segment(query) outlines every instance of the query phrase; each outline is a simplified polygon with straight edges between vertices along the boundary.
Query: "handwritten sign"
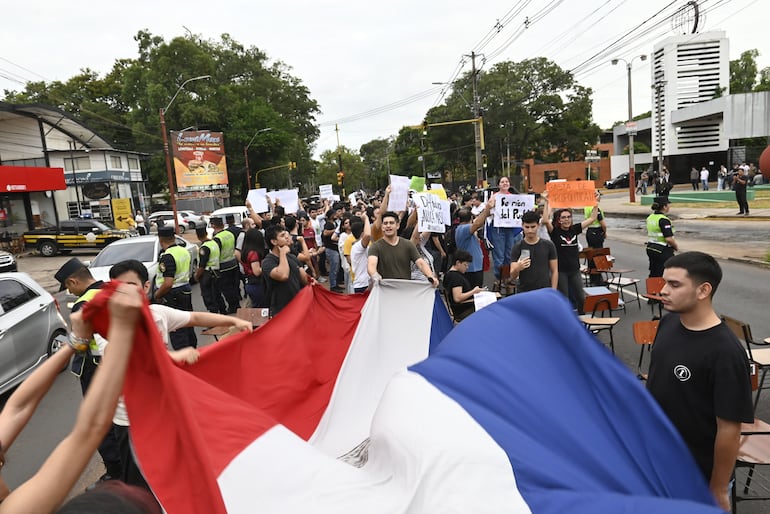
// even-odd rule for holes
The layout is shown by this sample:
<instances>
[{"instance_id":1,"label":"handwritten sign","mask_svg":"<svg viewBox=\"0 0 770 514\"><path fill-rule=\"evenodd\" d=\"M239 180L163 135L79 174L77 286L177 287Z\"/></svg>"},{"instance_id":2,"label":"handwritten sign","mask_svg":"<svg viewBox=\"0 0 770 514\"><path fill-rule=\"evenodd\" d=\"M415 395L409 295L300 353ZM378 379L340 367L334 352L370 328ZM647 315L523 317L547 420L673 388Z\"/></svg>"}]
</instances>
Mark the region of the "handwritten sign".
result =
<instances>
[{"instance_id":1,"label":"handwritten sign","mask_svg":"<svg viewBox=\"0 0 770 514\"><path fill-rule=\"evenodd\" d=\"M442 184L432 183L434 184L430 184L431 188L429 191L431 193L438 196L443 200L447 200L448 198L445 190Z\"/></svg>"},{"instance_id":2,"label":"handwritten sign","mask_svg":"<svg viewBox=\"0 0 770 514\"><path fill-rule=\"evenodd\" d=\"M394 212L405 211L407 206L408 192L410 183L410 179L407 177L395 175L390 175L390 185L391 189L387 209Z\"/></svg>"},{"instance_id":3,"label":"handwritten sign","mask_svg":"<svg viewBox=\"0 0 770 514\"><path fill-rule=\"evenodd\" d=\"M266 193L266 188L262 188L258 189L254 189L250 190L247 195L247 199L251 206L254 212L259 213L263 213L269 210Z\"/></svg>"},{"instance_id":4,"label":"handwritten sign","mask_svg":"<svg viewBox=\"0 0 770 514\"><path fill-rule=\"evenodd\" d=\"M420 176L412 176L410 183L410 189L411 189L417 192L421 192L425 190L425 178Z\"/></svg>"},{"instance_id":5,"label":"handwritten sign","mask_svg":"<svg viewBox=\"0 0 770 514\"><path fill-rule=\"evenodd\" d=\"M521 218L524 213L528 211L534 210L534 195L497 194L495 198L494 217L493 222L495 227L504 228L521 227Z\"/></svg>"},{"instance_id":6,"label":"handwritten sign","mask_svg":"<svg viewBox=\"0 0 770 514\"><path fill-rule=\"evenodd\" d=\"M420 232L427 232L444 233L446 228L444 217L444 210L442 206L443 201L435 195L428 193L418 193L413 196L417 210L418 224L416 229Z\"/></svg>"},{"instance_id":7,"label":"handwritten sign","mask_svg":"<svg viewBox=\"0 0 770 514\"><path fill-rule=\"evenodd\" d=\"M595 195L596 189L593 181L577 181L555 182L552 181L547 183L546 188L548 195L549 204L551 208L580 208L597 205L597 201Z\"/></svg>"},{"instance_id":8,"label":"handwritten sign","mask_svg":"<svg viewBox=\"0 0 770 514\"><path fill-rule=\"evenodd\" d=\"M321 199L332 198L333 194L333 188L332 184L325 184L319 186L319 195Z\"/></svg>"}]
</instances>

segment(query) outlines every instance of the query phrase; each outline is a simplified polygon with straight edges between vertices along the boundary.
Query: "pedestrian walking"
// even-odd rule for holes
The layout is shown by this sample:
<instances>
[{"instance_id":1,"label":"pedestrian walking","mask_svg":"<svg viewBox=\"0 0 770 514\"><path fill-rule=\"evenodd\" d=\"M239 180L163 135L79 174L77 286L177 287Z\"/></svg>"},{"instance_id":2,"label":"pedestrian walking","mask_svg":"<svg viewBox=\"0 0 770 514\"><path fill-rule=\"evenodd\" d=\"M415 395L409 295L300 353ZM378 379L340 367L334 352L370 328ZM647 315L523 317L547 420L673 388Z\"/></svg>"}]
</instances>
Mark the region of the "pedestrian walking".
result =
<instances>
[{"instance_id":1,"label":"pedestrian walking","mask_svg":"<svg viewBox=\"0 0 770 514\"><path fill-rule=\"evenodd\" d=\"M748 178L746 174L746 170L742 167L739 167L733 179L733 188L739 208L737 215L749 216L749 206L747 200L747 188Z\"/></svg>"},{"instance_id":2,"label":"pedestrian walking","mask_svg":"<svg viewBox=\"0 0 770 514\"><path fill-rule=\"evenodd\" d=\"M699 174L702 187L703 187L703 191L708 191L709 189L708 183L709 179L709 173L708 169L704 166L703 166Z\"/></svg>"},{"instance_id":3,"label":"pedestrian walking","mask_svg":"<svg viewBox=\"0 0 770 514\"><path fill-rule=\"evenodd\" d=\"M696 191L699 190L700 174L696 167L691 167L690 176L690 181L692 188L692 190Z\"/></svg>"}]
</instances>

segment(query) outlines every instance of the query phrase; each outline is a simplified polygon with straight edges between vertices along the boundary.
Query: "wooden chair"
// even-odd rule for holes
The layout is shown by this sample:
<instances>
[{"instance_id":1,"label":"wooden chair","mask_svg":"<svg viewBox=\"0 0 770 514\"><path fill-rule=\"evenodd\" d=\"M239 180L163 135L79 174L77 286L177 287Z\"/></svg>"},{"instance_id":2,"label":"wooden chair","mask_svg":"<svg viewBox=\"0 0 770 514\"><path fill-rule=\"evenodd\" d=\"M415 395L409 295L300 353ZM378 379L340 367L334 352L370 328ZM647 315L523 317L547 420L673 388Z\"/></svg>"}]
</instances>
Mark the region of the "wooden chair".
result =
<instances>
[{"instance_id":1,"label":"wooden chair","mask_svg":"<svg viewBox=\"0 0 770 514\"><path fill-rule=\"evenodd\" d=\"M655 313L654 311L656 304L659 310L658 319L662 318L662 309L663 311L662 302L663 298L660 294L665 284L665 280L661 277L650 277L646 279L646 293L642 296L647 299L651 307L651 313L654 318Z\"/></svg>"},{"instance_id":2,"label":"wooden chair","mask_svg":"<svg viewBox=\"0 0 770 514\"><path fill-rule=\"evenodd\" d=\"M640 345L640 355L637 370L637 377L641 380L647 380L648 374L642 371L643 358L645 350L650 351L656 335L659 323L659 320L654 320L652 321L640 321L633 323L633 336L636 343Z\"/></svg>"},{"instance_id":3,"label":"wooden chair","mask_svg":"<svg viewBox=\"0 0 770 514\"><path fill-rule=\"evenodd\" d=\"M602 272L596 270L596 269L589 266L589 262L593 263L593 259L597 256L603 255L604 256L610 255L610 248L586 248L579 254L579 258L584 259L584 265L581 266L581 273L584 279L584 285L589 286L591 277L595 275L602 275Z\"/></svg>"},{"instance_id":4,"label":"wooden chair","mask_svg":"<svg viewBox=\"0 0 770 514\"><path fill-rule=\"evenodd\" d=\"M735 481L731 494L732 512L736 514L738 502L743 501L759 501L770 500L770 477L761 475L757 467L770 465L770 424L755 417L754 422L750 424L746 423L741 423L741 434L734 475ZM757 376L760 370L755 362L750 362L752 390L757 390L758 386ZM741 469L746 471L745 480L740 480L739 474ZM751 495L752 485L757 493Z\"/></svg>"},{"instance_id":5,"label":"wooden chair","mask_svg":"<svg viewBox=\"0 0 770 514\"><path fill-rule=\"evenodd\" d=\"M761 392L764 387L764 383L767 372L770 370L770 344L763 342L755 341L752 335L750 325L747 323L723 314L722 318L727 326L746 347L748 359L759 366L758 375L758 384L755 389L754 409L756 410ZM752 346L757 347L752 350Z\"/></svg>"},{"instance_id":6,"label":"wooden chair","mask_svg":"<svg viewBox=\"0 0 770 514\"><path fill-rule=\"evenodd\" d=\"M617 317L612 317L612 310L618 308L619 300L619 292L612 292L607 294L591 295L586 297L584 305L584 312L588 313L590 311L590 315L586 314L579 317L580 321L584 324L587 329L595 335L603 331L608 331L610 339L610 348L613 354L615 353L614 347L613 328L621 319Z\"/></svg>"},{"instance_id":7,"label":"wooden chair","mask_svg":"<svg viewBox=\"0 0 770 514\"><path fill-rule=\"evenodd\" d=\"M618 269L613 267L614 261L609 258L609 255L598 255L593 258L596 271L603 273L605 276L605 282L607 286L614 286L620 293L623 300L623 309L625 313L625 303L624 288L633 286L636 294L636 300L641 311L641 302L637 284L641 281L638 279L623 277L623 273L629 273L635 270L630 269Z\"/></svg>"}]
</instances>

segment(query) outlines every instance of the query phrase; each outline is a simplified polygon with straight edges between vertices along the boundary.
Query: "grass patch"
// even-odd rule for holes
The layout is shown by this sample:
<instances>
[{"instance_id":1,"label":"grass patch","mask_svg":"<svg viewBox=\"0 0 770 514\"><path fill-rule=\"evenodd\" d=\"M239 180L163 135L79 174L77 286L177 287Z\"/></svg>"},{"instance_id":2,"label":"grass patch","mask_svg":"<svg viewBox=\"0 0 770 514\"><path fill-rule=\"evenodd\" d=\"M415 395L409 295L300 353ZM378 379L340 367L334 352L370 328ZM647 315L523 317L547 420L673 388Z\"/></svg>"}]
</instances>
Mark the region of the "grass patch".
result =
<instances>
[{"instance_id":1,"label":"grass patch","mask_svg":"<svg viewBox=\"0 0 770 514\"><path fill-rule=\"evenodd\" d=\"M675 207L696 208L702 207L713 208L731 208L737 205L735 200L722 202L680 202L678 201L671 206ZM770 209L770 190L764 189L759 190L755 190L755 199L748 202L751 209Z\"/></svg>"}]
</instances>

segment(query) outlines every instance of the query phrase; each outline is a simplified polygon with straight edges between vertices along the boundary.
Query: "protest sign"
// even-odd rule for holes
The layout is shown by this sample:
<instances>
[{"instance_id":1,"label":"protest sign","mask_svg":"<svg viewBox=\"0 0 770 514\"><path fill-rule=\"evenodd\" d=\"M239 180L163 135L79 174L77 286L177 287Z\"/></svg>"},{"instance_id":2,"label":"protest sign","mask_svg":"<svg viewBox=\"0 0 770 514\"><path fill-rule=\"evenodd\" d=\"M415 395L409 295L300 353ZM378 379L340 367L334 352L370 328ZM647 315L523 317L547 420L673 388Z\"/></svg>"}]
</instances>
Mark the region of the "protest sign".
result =
<instances>
[{"instance_id":1,"label":"protest sign","mask_svg":"<svg viewBox=\"0 0 770 514\"><path fill-rule=\"evenodd\" d=\"M502 228L521 227L521 217L523 213L534 209L534 195L496 194L495 199L494 215L493 222L495 227Z\"/></svg>"},{"instance_id":2,"label":"protest sign","mask_svg":"<svg viewBox=\"0 0 770 514\"><path fill-rule=\"evenodd\" d=\"M408 177L394 175L390 175L390 185L391 189L388 203L387 210L395 212L406 210L410 180Z\"/></svg>"},{"instance_id":3,"label":"protest sign","mask_svg":"<svg viewBox=\"0 0 770 514\"><path fill-rule=\"evenodd\" d=\"M431 188L429 192L436 195L443 200L448 200L446 192L442 184L438 184L434 183L430 184Z\"/></svg>"},{"instance_id":4,"label":"protest sign","mask_svg":"<svg viewBox=\"0 0 770 514\"><path fill-rule=\"evenodd\" d=\"M551 208L580 208L597 205L595 193L596 189L593 181L577 181L553 182L546 183L546 190L548 194L548 200Z\"/></svg>"},{"instance_id":5,"label":"protest sign","mask_svg":"<svg viewBox=\"0 0 770 514\"><path fill-rule=\"evenodd\" d=\"M266 193L266 188L261 188L259 189L255 189L249 190L247 196L247 200L250 204L253 211L257 213L264 213L269 211L269 208Z\"/></svg>"},{"instance_id":6,"label":"protest sign","mask_svg":"<svg viewBox=\"0 0 770 514\"><path fill-rule=\"evenodd\" d=\"M332 198L333 194L333 188L332 184L325 184L319 186L319 195L321 199Z\"/></svg>"},{"instance_id":7,"label":"protest sign","mask_svg":"<svg viewBox=\"0 0 770 514\"><path fill-rule=\"evenodd\" d=\"M420 232L426 232L445 233L445 226L443 210L441 203L444 202L435 195L428 193L416 193L413 197L418 213L418 221L417 230Z\"/></svg>"},{"instance_id":8,"label":"protest sign","mask_svg":"<svg viewBox=\"0 0 770 514\"><path fill-rule=\"evenodd\" d=\"M296 213L299 208L299 204L298 189L284 189L286 190L270 191L267 195L272 199L274 204L277 199L284 208L285 213Z\"/></svg>"},{"instance_id":9,"label":"protest sign","mask_svg":"<svg viewBox=\"0 0 770 514\"><path fill-rule=\"evenodd\" d=\"M410 184L409 188L417 192L421 192L425 190L425 178L420 176L412 176L410 180Z\"/></svg>"}]
</instances>

